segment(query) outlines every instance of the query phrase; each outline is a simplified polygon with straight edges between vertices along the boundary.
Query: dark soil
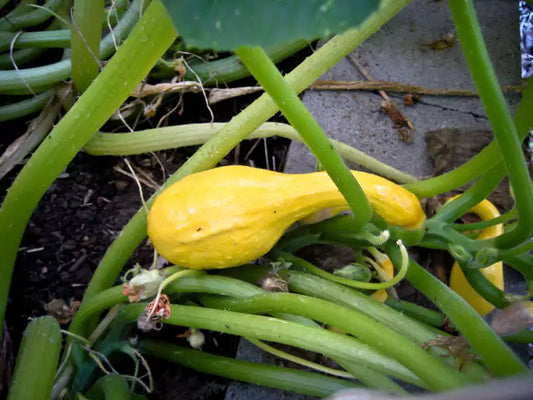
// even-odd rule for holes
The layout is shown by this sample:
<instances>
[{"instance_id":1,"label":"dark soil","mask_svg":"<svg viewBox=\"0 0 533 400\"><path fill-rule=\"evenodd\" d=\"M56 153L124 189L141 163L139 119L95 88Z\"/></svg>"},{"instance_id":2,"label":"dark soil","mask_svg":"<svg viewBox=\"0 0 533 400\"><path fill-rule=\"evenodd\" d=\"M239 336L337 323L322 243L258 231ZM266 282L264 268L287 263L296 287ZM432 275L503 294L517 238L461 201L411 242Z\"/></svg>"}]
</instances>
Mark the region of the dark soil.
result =
<instances>
[{"instance_id":1,"label":"dark soil","mask_svg":"<svg viewBox=\"0 0 533 400\"><path fill-rule=\"evenodd\" d=\"M9 372L12 368L23 331L30 319L47 313L45 307L51 300L60 299L67 303L81 300L93 272L109 246L132 216L141 206L140 195L136 184L131 178L117 171L117 167L129 171L123 160L118 157L93 157L80 152L42 198L25 232L15 267L6 316L3 349L0 345L0 399L10 379ZM156 382L156 390L150 398L222 399L228 382L224 379L208 376L159 360L149 360ZM241 164L272 168L272 157L274 157L277 171L283 169L289 141L281 137L260 141L243 142L223 160L221 164ZM194 153L197 148L182 148L143 155L128 157L133 166L145 172L159 185ZM211 118L202 95L185 94L182 100L182 106L165 122L172 125L190 123L209 122ZM253 94L211 105L216 122L228 121L261 94ZM206 340L210 351L228 356L235 356L237 338L217 335ZM7 133L0 139L0 152L26 129L26 122L19 120L2 125ZM155 125L157 121L178 103L179 95L166 97L152 120L141 120L138 129L146 129ZM153 256L152 249L145 241L126 263L125 270L137 263L149 268ZM289 71L310 53L309 48L281 64L281 70ZM0 189L3 194L20 169L13 171L0 182ZM103 131L125 131L118 120L104 126ZM235 82L233 86L243 86L256 84L252 79ZM143 185L144 198L148 198L155 190ZM174 341L177 333L184 332L183 327L172 333ZM273 119L285 122L279 115ZM265 146L269 159L265 158ZM164 168L164 175L159 160Z\"/></svg>"}]
</instances>

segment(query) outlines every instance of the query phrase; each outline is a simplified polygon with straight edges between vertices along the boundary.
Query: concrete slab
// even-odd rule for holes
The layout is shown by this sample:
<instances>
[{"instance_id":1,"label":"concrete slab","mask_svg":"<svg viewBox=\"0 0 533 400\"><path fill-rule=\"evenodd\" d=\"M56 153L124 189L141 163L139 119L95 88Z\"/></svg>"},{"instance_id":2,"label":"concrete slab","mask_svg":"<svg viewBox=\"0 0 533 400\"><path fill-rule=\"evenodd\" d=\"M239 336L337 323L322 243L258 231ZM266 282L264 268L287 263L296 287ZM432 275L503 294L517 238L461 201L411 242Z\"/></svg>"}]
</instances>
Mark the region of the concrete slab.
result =
<instances>
[{"instance_id":1,"label":"concrete slab","mask_svg":"<svg viewBox=\"0 0 533 400\"><path fill-rule=\"evenodd\" d=\"M400 96L389 94L401 110L413 123L415 131L412 135L412 143L405 143L400 139L392 121L380 109L381 97L373 92L307 90L302 99L329 136L354 146L372 156L406 172L421 176L432 174L432 166L427 154L424 136L426 131L443 128L489 128L482 105L478 98L424 96L412 107L404 106ZM454 41L453 46L440 50L432 50L428 44L455 32L446 3L428 0L415 0L378 32L356 49L351 56L360 63L375 80L394 81L435 89L475 89L458 41ZM518 11L516 3L503 0L476 1L479 18L496 71L503 86L520 84L520 56L518 26ZM290 173L314 171L316 160L303 144L293 143L290 149L286 169ZM346 57L321 78L323 79L351 81L364 79L351 62ZM516 107L519 95L509 95L508 100L512 110Z\"/></svg>"}]
</instances>

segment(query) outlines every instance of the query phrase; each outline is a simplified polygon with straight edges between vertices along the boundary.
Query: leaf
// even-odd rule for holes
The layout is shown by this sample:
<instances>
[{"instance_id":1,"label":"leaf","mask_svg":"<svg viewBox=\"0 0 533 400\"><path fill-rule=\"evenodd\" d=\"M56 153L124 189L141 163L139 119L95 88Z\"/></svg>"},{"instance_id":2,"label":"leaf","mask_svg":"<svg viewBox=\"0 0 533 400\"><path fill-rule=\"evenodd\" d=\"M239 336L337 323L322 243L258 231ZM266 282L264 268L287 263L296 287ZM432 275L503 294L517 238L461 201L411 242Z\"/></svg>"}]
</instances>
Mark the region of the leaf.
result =
<instances>
[{"instance_id":1,"label":"leaf","mask_svg":"<svg viewBox=\"0 0 533 400\"><path fill-rule=\"evenodd\" d=\"M242 45L268 47L299 39L312 40L343 32L360 24L373 12L377 10L380 0L248 0L241 1L228 0L162 0L175 25L178 32L184 39L188 47L221 51L233 50Z\"/></svg>"}]
</instances>

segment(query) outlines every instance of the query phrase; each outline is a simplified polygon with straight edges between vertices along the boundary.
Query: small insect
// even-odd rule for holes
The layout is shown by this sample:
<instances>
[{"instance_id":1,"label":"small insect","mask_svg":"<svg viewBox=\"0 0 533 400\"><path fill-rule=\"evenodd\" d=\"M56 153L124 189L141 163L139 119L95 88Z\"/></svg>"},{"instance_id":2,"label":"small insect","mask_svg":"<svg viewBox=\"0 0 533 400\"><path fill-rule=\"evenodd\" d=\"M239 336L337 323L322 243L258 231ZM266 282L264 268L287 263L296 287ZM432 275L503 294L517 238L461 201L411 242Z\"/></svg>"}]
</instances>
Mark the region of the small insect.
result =
<instances>
[{"instance_id":1,"label":"small insect","mask_svg":"<svg viewBox=\"0 0 533 400\"><path fill-rule=\"evenodd\" d=\"M167 295L161 294L156 305L156 298L146 307L145 314L150 317L151 320L168 319L171 314L170 301Z\"/></svg>"}]
</instances>

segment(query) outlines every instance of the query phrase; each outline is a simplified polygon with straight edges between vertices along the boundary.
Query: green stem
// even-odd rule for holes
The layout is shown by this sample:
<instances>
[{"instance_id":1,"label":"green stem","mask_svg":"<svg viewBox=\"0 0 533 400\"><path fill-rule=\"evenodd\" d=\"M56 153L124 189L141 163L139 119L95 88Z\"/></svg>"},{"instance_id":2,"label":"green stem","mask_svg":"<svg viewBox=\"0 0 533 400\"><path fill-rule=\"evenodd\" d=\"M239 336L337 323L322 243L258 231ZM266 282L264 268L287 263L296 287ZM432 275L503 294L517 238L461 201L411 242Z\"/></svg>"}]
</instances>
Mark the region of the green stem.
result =
<instances>
[{"instance_id":1,"label":"green stem","mask_svg":"<svg viewBox=\"0 0 533 400\"><path fill-rule=\"evenodd\" d=\"M441 328L444 324L446 320L444 315L438 311L432 310L410 302L401 300L396 300L389 295L385 301L386 305L392 308L405 314L410 317L434 327Z\"/></svg>"},{"instance_id":2,"label":"green stem","mask_svg":"<svg viewBox=\"0 0 533 400\"><path fill-rule=\"evenodd\" d=\"M207 293L242 298L263 294L264 290L254 285L230 277L209 275L205 273L197 276L184 276L180 279L169 284L165 291L166 294L181 293ZM84 307L79 310L69 327L69 331L74 334L81 336L88 336L87 325L88 321L110 307L127 301L127 297L123 295L123 286L117 286L102 291L86 301ZM317 326L311 321L304 321L302 317L298 322L311 326Z\"/></svg>"},{"instance_id":3,"label":"green stem","mask_svg":"<svg viewBox=\"0 0 533 400\"><path fill-rule=\"evenodd\" d=\"M285 77L294 91L299 93L351 51L355 47L370 36L405 6L410 1L406 0L397 1L388 0L383 2L381 9L370 17L358 29L352 29L341 35L336 36L322 47ZM264 94L242 112L236 116L190 158L185 163L181 168L168 179L162 189L192 173L201 171L215 166L226 154L276 112L276 107L268 95ZM85 298L90 298L100 291L111 286L136 247L142 242L146 235L146 211L142 207L123 229L121 233L108 249L93 276L85 294ZM157 197L158 192L148 201L149 205Z\"/></svg>"},{"instance_id":4,"label":"green stem","mask_svg":"<svg viewBox=\"0 0 533 400\"><path fill-rule=\"evenodd\" d=\"M205 123L203 124L189 124L164 127L121 134L114 134L99 132L94 135L84 148L87 153L93 155L130 155L162 150L203 144L216 135L221 129L225 127L226 123ZM353 147L338 141L331 140L332 144L342 157L380 175L401 183L414 182L417 178L394 168L376 159ZM295 141L302 141L301 137L293 127L287 124L271 122L266 122L253 131L250 135L244 138L249 140L275 136L280 136Z\"/></svg>"},{"instance_id":5,"label":"green stem","mask_svg":"<svg viewBox=\"0 0 533 400\"><path fill-rule=\"evenodd\" d=\"M18 356L8 396L8 400L45 400L50 399L55 373L57 368L61 343L60 327L57 321L53 318L49 316L43 316L36 319L30 322L25 330Z\"/></svg>"},{"instance_id":6,"label":"green stem","mask_svg":"<svg viewBox=\"0 0 533 400\"><path fill-rule=\"evenodd\" d=\"M8 104L0 107L0 122L11 120L26 116L34 113L42 109L54 95L55 91L54 90L50 90L39 94L33 97L14 103Z\"/></svg>"},{"instance_id":7,"label":"green stem","mask_svg":"<svg viewBox=\"0 0 533 400\"><path fill-rule=\"evenodd\" d=\"M436 334L433 330L397 311L355 290L306 273L302 273L297 271L289 271L286 277L290 290L300 293L328 300L336 304L343 305L357 310L384 324L404 336L410 339L420 346L428 341L435 339ZM479 370L475 365L468 365L466 372L471 378L481 380L485 374ZM441 348L433 347L428 351L437 356L443 357L450 363L454 362L447 351Z\"/></svg>"},{"instance_id":8,"label":"green stem","mask_svg":"<svg viewBox=\"0 0 533 400\"><path fill-rule=\"evenodd\" d=\"M97 59L101 36L101 25L104 12L104 0L74 0L71 25L71 54L72 76L74 84L78 92L84 92L97 75L99 71L99 60Z\"/></svg>"},{"instance_id":9,"label":"green stem","mask_svg":"<svg viewBox=\"0 0 533 400\"><path fill-rule=\"evenodd\" d=\"M514 257L524 253L527 253L533 250L533 241L530 241L511 249L502 252L500 256L501 256L501 259L505 259Z\"/></svg>"},{"instance_id":10,"label":"green stem","mask_svg":"<svg viewBox=\"0 0 533 400\"><path fill-rule=\"evenodd\" d=\"M206 329L224 333L274 342L294 346L350 362L358 362L379 372L413 383L420 385L419 381L414 374L397 362L353 338L316 327L305 326L295 323L274 318L192 306L171 305L171 317L160 321L166 324L184 326L200 329ZM144 313L145 304L131 304L123 307L119 314L121 322L133 322Z\"/></svg>"},{"instance_id":11,"label":"green stem","mask_svg":"<svg viewBox=\"0 0 533 400\"><path fill-rule=\"evenodd\" d=\"M25 64L27 64L35 60L42 55L45 51L45 49L35 48L30 48L28 49L22 49L14 51L12 54L8 53L0 55L0 69L5 70L10 70L15 68L15 64L19 69Z\"/></svg>"},{"instance_id":12,"label":"green stem","mask_svg":"<svg viewBox=\"0 0 533 400\"><path fill-rule=\"evenodd\" d=\"M86 325L86 321L117 304L120 304L128 301L128 297L123 294L123 286L116 286L103 291L86 303L85 307L77 312L76 317L71 323L69 327L69 332L82 337L88 336L89 332L83 329Z\"/></svg>"},{"instance_id":13,"label":"green stem","mask_svg":"<svg viewBox=\"0 0 533 400\"><path fill-rule=\"evenodd\" d=\"M525 159L522 152L521 143L493 69L485 46L472 1L468 0L454 1L449 3L456 30L464 52L466 60L492 127L497 145L502 155L511 185L515 190L515 201L518 214L518 225L511 231L505 234L497 240L500 246L510 247L526 240L533 234L533 187Z\"/></svg>"},{"instance_id":14,"label":"green stem","mask_svg":"<svg viewBox=\"0 0 533 400\"><path fill-rule=\"evenodd\" d=\"M53 30L51 31L25 32L19 35L18 36L14 44L14 49L29 48L66 48L70 47L70 30ZM9 49L12 41L16 34L11 32L0 32L0 51L4 51Z\"/></svg>"},{"instance_id":15,"label":"green stem","mask_svg":"<svg viewBox=\"0 0 533 400\"><path fill-rule=\"evenodd\" d=\"M462 271L468 282L477 293L482 296L485 300L493 305L497 308L502 309L512 304L516 297L517 296L510 295L496 286L483 275L480 269L467 268L468 266L463 267L461 263L460 263Z\"/></svg>"},{"instance_id":16,"label":"green stem","mask_svg":"<svg viewBox=\"0 0 533 400\"><path fill-rule=\"evenodd\" d=\"M358 289L368 289L375 290L388 288L396 284L401 281L407 272L407 262L402 262L398 273L391 279L385 282L377 283L359 282L329 273L317 267L303 259L295 256L289 253L284 252L279 254L279 257L284 261L289 262L310 272L319 277L347 286Z\"/></svg>"},{"instance_id":17,"label":"green stem","mask_svg":"<svg viewBox=\"0 0 533 400\"><path fill-rule=\"evenodd\" d=\"M49 0L40 8L34 8L32 11L0 20L0 31L16 31L25 28L41 24L53 16L53 12L57 11L61 6L64 0Z\"/></svg>"},{"instance_id":18,"label":"green stem","mask_svg":"<svg viewBox=\"0 0 533 400\"><path fill-rule=\"evenodd\" d=\"M249 71L244 67L237 56L233 55L221 59L210 61L193 61L189 63L189 67L195 74L188 70L184 78L187 80L195 80L199 77L203 85L210 86L216 86L222 83L227 83L244 78L250 75ZM278 45L266 50L267 54L274 62L278 62L297 52L307 46L308 42L304 40L298 40L288 44ZM163 60L159 62L151 74L151 76L161 79L170 79L176 75L174 61Z\"/></svg>"},{"instance_id":19,"label":"green stem","mask_svg":"<svg viewBox=\"0 0 533 400\"><path fill-rule=\"evenodd\" d=\"M447 315L461 333L468 341L473 349L477 353L488 368L497 376L508 376L527 372L527 369L517 357L482 319L476 311L457 294L415 262L411 261L407 277L409 281Z\"/></svg>"},{"instance_id":20,"label":"green stem","mask_svg":"<svg viewBox=\"0 0 533 400\"><path fill-rule=\"evenodd\" d=\"M30 5L36 4L38 0L20 0L20 2L10 11L4 17L0 18L0 24L2 24L6 23L5 20L9 20L14 17L29 13L29 12L34 11L34 8Z\"/></svg>"},{"instance_id":21,"label":"green stem","mask_svg":"<svg viewBox=\"0 0 533 400\"><path fill-rule=\"evenodd\" d=\"M434 221L444 221L450 223L465 214L473 207L487 197L505 176L505 170L496 166L491 168L472 186L468 189L460 196L443 206L434 217L430 218Z\"/></svg>"},{"instance_id":22,"label":"green stem","mask_svg":"<svg viewBox=\"0 0 533 400\"><path fill-rule=\"evenodd\" d=\"M289 271L286 279L289 285L290 290L300 293L321 298L332 302L336 304L344 305L355 309L367 315L391 328L420 345L427 341L435 338L435 334L421 324L407 317L401 313L384 305L370 297L363 294L358 291L329 281L309 274L296 271Z\"/></svg>"},{"instance_id":23,"label":"green stem","mask_svg":"<svg viewBox=\"0 0 533 400\"><path fill-rule=\"evenodd\" d=\"M368 223L372 215L372 209L361 187L340 156L333 147L329 139L312 115L286 81L274 64L268 57L262 48L258 47L251 48L243 47L237 49L236 53L268 95L272 98L283 114L300 135L343 195L354 215L354 229L359 230Z\"/></svg>"},{"instance_id":24,"label":"green stem","mask_svg":"<svg viewBox=\"0 0 533 400\"><path fill-rule=\"evenodd\" d=\"M344 381L340 379L324 376L316 373L300 371L287 368L234 359L210 354L202 351L194 350L160 341L143 340L138 347L144 353L170 361L201 372L224 377L230 379L272 387L318 397L326 397L340 390L358 387L355 383Z\"/></svg>"},{"instance_id":25,"label":"green stem","mask_svg":"<svg viewBox=\"0 0 533 400\"><path fill-rule=\"evenodd\" d=\"M102 377L96 381L96 382L86 394L86 398L96 400L102 399L105 400L127 400L131 398L131 392L127 381L122 375L114 374L110 374Z\"/></svg>"},{"instance_id":26,"label":"green stem","mask_svg":"<svg viewBox=\"0 0 533 400\"><path fill-rule=\"evenodd\" d=\"M282 312L305 316L309 318L343 330L398 361L419 376L433 390L444 390L462 386L467 382L464 376L423 350L410 340L381 323L362 313L355 310L346 308L327 301L311 297L288 293L270 293L243 299L226 299L218 297L200 296L201 302L208 307L247 313Z\"/></svg>"},{"instance_id":27,"label":"green stem","mask_svg":"<svg viewBox=\"0 0 533 400\"><path fill-rule=\"evenodd\" d=\"M19 244L26 225L39 200L58 175L62 172L79 150L123 102L140 81L144 78L155 62L172 42L176 36L173 24L160 1L154 1L131 33L129 39L123 44L98 77L55 127L46 140L39 147L18 175L9 190L0 209L0 241L3 247L0 258L0 326L3 322L11 278ZM147 46L147 41L154 45Z\"/></svg>"},{"instance_id":28,"label":"green stem","mask_svg":"<svg viewBox=\"0 0 533 400\"><path fill-rule=\"evenodd\" d=\"M335 361L343 368L358 379L366 387L390 393L395 393L401 395L405 395L407 392L397 383L390 378L365 366L359 365L358 363L342 361Z\"/></svg>"},{"instance_id":29,"label":"green stem","mask_svg":"<svg viewBox=\"0 0 533 400\"><path fill-rule=\"evenodd\" d=\"M249 342L255 346L263 351L281 359L286 360L304 367L330 375L335 376L342 378L351 379L356 377L348 372L338 369L328 367L289 353L278 349L263 342L259 340L248 338L244 338Z\"/></svg>"},{"instance_id":30,"label":"green stem","mask_svg":"<svg viewBox=\"0 0 533 400\"><path fill-rule=\"evenodd\" d=\"M404 185L405 188L415 194L420 198L425 198L435 196L439 194L444 193L469 183L477 177L481 175L492 166L503 168L502 157L498 149L497 144L493 141L478 154L462 165L451 171L433 178L427 179L417 182ZM514 123L519 136L519 140L523 141L533 126L533 113L530 112L533 107L533 79L528 79L526 87L522 95L522 98L514 118Z\"/></svg>"},{"instance_id":31,"label":"green stem","mask_svg":"<svg viewBox=\"0 0 533 400\"><path fill-rule=\"evenodd\" d=\"M510 342L529 344L533 343L533 330L529 329L526 329L521 331L514 334L503 337L504 340Z\"/></svg>"},{"instance_id":32,"label":"green stem","mask_svg":"<svg viewBox=\"0 0 533 400\"><path fill-rule=\"evenodd\" d=\"M453 223L452 225L453 229L459 232L480 230L499 224L506 222L512 219L516 218L516 211L517 210L513 209L495 218L475 223L469 223L465 224Z\"/></svg>"},{"instance_id":33,"label":"green stem","mask_svg":"<svg viewBox=\"0 0 533 400\"><path fill-rule=\"evenodd\" d=\"M42 91L47 89L61 81L68 79L71 75L71 59L66 59L53 64L16 71L0 71L0 94L29 94L26 84L30 86L34 92ZM113 29L113 33L109 33L101 42L99 55L100 59L107 59L115 50L113 36L114 35L119 45L125 37L132 27L137 21L140 13L142 0L134 0L129 8L117 26Z\"/></svg>"}]
</instances>

